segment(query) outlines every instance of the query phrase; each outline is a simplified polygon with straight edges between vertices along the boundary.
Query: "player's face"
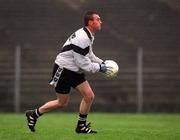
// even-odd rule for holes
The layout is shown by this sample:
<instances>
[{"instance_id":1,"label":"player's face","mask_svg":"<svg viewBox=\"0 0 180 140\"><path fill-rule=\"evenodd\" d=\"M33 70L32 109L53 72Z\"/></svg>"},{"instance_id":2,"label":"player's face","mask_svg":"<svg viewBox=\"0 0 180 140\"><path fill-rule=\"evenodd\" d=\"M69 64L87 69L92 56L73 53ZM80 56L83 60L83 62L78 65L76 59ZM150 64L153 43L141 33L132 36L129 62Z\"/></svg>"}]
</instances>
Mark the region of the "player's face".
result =
<instances>
[{"instance_id":1,"label":"player's face","mask_svg":"<svg viewBox=\"0 0 180 140\"><path fill-rule=\"evenodd\" d=\"M93 20L90 21L92 21L91 24L92 28L96 31L101 30L102 21L101 20L99 15L95 14L93 16Z\"/></svg>"}]
</instances>

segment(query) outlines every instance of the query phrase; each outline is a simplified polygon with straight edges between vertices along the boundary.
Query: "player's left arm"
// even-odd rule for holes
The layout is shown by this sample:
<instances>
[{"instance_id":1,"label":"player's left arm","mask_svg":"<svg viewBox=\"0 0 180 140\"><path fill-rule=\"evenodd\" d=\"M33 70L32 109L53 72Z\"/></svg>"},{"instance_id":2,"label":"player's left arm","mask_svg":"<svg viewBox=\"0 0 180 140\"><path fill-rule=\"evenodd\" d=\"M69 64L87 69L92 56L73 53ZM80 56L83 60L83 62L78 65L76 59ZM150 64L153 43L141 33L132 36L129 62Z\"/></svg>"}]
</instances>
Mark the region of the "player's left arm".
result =
<instances>
[{"instance_id":1,"label":"player's left arm","mask_svg":"<svg viewBox=\"0 0 180 140\"><path fill-rule=\"evenodd\" d=\"M104 61L98 57L93 53L92 48L91 46L89 52L90 56L89 57L93 63L94 62L100 64Z\"/></svg>"},{"instance_id":2,"label":"player's left arm","mask_svg":"<svg viewBox=\"0 0 180 140\"><path fill-rule=\"evenodd\" d=\"M83 70L87 72L96 73L94 72L99 72L100 70L100 65L103 61L97 58L92 52L92 50L89 42L89 38L85 38L84 36L79 36L81 35L77 36L72 40L72 44L70 45L73 45L73 53L72 51L73 55L74 61L76 64L77 65Z\"/></svg>"},{"instance_id":3,"label":"player's left arm","mask_svg":"<svg viewBox=\"0 0 180 140\"><path fill-rule=\"evenodd\" d=\"M78 50L74 50L73 52L74 60L76 64L77 65L82 69L87 72L93 72L91 73L99 72L100 68L100 65L98 63L94 62L92 62L88 56L88 51L85 50L88 50L89 47L85 48L87 49L78 48Z\"/></svg>"}]
</instances>

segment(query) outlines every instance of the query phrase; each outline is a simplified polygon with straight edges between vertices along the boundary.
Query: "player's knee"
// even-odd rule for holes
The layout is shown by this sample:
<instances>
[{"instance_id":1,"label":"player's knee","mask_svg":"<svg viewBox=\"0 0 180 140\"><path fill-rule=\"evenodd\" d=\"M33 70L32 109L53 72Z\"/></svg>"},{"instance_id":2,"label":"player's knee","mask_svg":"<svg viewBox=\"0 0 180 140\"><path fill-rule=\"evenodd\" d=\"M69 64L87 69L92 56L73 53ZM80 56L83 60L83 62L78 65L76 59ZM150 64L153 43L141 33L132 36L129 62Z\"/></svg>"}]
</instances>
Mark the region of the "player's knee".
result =
<instances>
[{"instance_id":1,"label":"player's knee","mask_svg":"<svg viewBox=\"0 0 180 140\"><path fill-rule=\"evenodd\" d=\"M64 102L63 104L62 102L62 107L67 107L68 106L68 102Z\"/></svg>"},{"instance_id":2,"label":"player's knee","mask_svg":"<svg viewBox=\"0 0 180 140\"><path fill-rule=\"evenodd\" d=\"M68 105L68 101L58 101L58 107L67 107Z\"/></svg>"},{"instance_id":3,"label":"player's knee","mask_svg":"<svg viewBox=\"0 0 180 140\"><path fill-rule=\"evenodd\" d=\"M91 97L91 101L93 101L95 97L94 93Z\"/></svg>"},{"instance_id":4,"label":"player's knee","mask_svg":"<svg viewBox=\"0 0 180 140\"><path fill-rule=\"evenodd\" d=\"M91 101L92 103L95 97L96 96L92 93L90 94L88 94L88 95L84 97L86 101L87 102L91 103Z\"/></svg>"}]
</instances>

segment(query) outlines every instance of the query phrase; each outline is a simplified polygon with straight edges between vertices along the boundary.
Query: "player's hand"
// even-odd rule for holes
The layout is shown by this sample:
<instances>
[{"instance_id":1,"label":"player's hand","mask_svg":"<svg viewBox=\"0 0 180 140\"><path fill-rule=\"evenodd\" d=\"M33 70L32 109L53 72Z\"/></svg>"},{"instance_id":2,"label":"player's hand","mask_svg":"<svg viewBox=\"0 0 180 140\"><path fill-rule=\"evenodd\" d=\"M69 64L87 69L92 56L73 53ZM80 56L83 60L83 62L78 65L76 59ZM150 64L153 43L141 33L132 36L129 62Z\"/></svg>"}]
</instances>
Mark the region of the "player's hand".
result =
<instances>
[{"instance_id":1,"label":"player's hand","mask_svg":"<svg viewBox=\"0 0 180 140\"><path fill-rule=\"evenodd\" d=\"M101 63L100 66L100 70L99 71L103 73L106 73L107 72L107 68L105 64L106 63Z\"/></svg>"},{"instance_id":2,"label":"player's hand","mask_svg":"<svg viewBox=\"0 0 180 140\"><path fill-rule=\"evenodd\" d=\"M104 73L108 75L108 74L112 73L112 68L111 67L107 67L105 63L104 62L100 64L100 72Z\"/></svg>"}]
</instances>

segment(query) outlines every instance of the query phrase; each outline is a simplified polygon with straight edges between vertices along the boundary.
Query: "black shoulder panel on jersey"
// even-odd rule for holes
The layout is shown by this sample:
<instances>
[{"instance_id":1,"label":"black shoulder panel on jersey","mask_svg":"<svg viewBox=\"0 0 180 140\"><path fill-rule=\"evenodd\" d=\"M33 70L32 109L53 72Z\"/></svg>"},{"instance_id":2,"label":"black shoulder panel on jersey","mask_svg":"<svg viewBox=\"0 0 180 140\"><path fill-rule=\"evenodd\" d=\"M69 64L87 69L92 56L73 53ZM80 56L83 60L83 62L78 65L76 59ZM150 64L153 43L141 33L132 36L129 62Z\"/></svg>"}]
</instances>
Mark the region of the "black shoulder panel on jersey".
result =
<instances>
[{"instance_id":1,"label":"black shoulder panel on jersey","mask_svg":"<svg viewBox=\"0 0 180 140\"><path fill-rule=\"evenodd\" d=\"M83 29L86 33L90 40L92 41L92 37L90 33L86 27L83 28Z\"/></svg>"},{"instance_id":2,"label":"black shoulder panel on jersey","mask_svg":"<svg viewBox=\"0 0 180 140\"><path fill-rule=\"evenodd\" d=\"M61 51L62 52L64 52L72 50L72 46L71 45L67 45L63 47Z\"/></svg>"},{"instance_id":3,"label":"black shoulder panel on jersey","mask_svg":"<svg viewBox=\"0 0 180 140\"><path fill-rule=\"evenodd\" d=\"M88 54L89 50L89 46L83 49L75 45L71 44L73 47L74 52L78 53L85 56L86 55Z\"/></svg>"},{"instance_id":4,"label":"black shoulder panel on jersey","mask_svg":"<svg viewBox=\"0 0 180 140\"><path fill-rule=\"evenodd\" d=\"M70 51L68 50L73 50L75 52L85 56L86 55L88 54L89 50L89 46L83 49L78 46L77 46L73 44L69 44L71 45L67 45L62 48L61 52Z\"/></svg>"}]
</instances>

